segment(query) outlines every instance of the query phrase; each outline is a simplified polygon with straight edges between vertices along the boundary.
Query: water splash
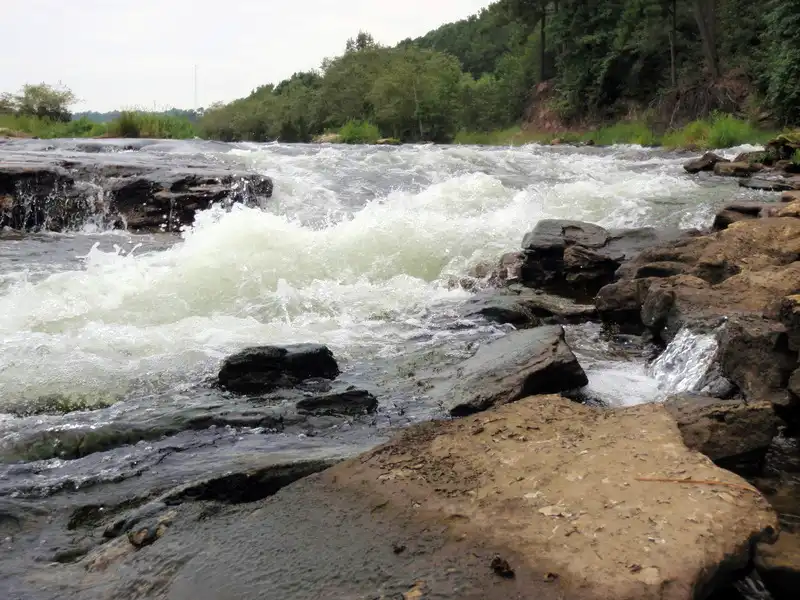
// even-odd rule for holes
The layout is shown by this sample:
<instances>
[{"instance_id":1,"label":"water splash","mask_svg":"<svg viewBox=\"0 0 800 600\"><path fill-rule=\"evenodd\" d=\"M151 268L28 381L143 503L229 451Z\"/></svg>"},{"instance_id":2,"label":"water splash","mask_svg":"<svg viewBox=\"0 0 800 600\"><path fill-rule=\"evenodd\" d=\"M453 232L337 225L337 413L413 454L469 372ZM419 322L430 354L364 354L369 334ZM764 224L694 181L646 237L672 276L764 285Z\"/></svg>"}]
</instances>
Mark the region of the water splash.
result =
<instances>
[{"instance_id":1,"label":"water splash","mask_svg":"<svg viewBox=\"0 0 800 600\"><path fill-rule=\"evenodd\" d=\"M685 328L680 330L661 355L650 366L649 373L659 384L660 389L668 393L675 393L699 391L716 357L718 348L718 341L716 335L710 334L697 334Z\"/></svg>"}]
</instances>

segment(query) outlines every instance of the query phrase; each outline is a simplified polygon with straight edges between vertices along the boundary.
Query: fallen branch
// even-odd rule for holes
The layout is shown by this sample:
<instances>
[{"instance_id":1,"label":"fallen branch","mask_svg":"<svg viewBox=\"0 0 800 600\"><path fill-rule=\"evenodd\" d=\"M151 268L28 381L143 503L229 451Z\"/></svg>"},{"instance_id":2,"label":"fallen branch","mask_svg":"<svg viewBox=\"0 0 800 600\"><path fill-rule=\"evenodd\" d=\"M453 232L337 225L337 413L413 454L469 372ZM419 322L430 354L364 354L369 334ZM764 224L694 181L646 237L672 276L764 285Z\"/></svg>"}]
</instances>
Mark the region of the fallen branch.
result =
<instances>
[{"instance_id":1,"label":"fallen branch","mask_svg":"<svg viewBox=\"0 0 800 600\"><path fill-rule=\"evenodd\" d=\"M656 478L636 477L636 481L686 484L713 485L726 487L748 491L753 493L760 494L758 490L752 487L740 484L709 480L680 479L662 478Z\"/></svg>"}]
</instances>

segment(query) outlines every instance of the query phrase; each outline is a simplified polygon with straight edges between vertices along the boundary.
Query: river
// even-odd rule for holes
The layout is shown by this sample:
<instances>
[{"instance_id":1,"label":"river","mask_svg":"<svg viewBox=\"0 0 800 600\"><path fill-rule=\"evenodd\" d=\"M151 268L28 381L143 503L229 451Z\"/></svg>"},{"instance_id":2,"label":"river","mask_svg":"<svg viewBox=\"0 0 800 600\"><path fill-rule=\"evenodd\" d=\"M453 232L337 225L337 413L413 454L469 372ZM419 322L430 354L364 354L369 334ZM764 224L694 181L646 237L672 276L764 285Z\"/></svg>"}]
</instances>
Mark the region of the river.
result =
<instances>
[{"instance_id":1,"label":"river","mask_svg":"<svg viewBox=\"0 0 800 600\"><path fill-rule=\"evenodd\" d=\"M530 146L515 148L415 145L392 148L316 145L234 144L189 141L142 144L134 151L117 149L117 160L171 161L178 157L266 173L275 180L274 196L265 206L207 210L198 214L194 226L179 235L137 235L100 229L91 218L81 229L67 233L3 234L0 238L0 448L59 443L54 433L79 428L140 428L183 409L201 410L209 402L225 402L209 385L224 357L248 345L312 341L328 344L340 362L346 383L368 388L381 400L378 415L367 425L349 421L332 425L322 434L236 430L237 440L257 433L261 448L306 451L376 443L394 426L438 416L435 404L399 382L410 362L452 362L470 355L475 343L508 332L507 328L461 317L458 309L471 293L452 284L477 265L519 248L523 236L543 217L588 220L609 228L652 226L706 227L722 203L758 195L719 178L686 176L681 166L688 155L628 146L601 149ZM686 379L675 375L692 351L708 356L708 340L680 339L686 346L654 372L638 356L622 357L595 325L569 328L568 337L590 378L589 391L611 405L653 400ZM12 483L0 493L44 493L68 479L75 486L93 477L117 477L134 455L155 451L158 441L144 445L133 435L126 453L102 452L103 475L99 475L96 455L69 461L57 458L4 468ZM81 152L74 141L15 143L14 152L47 152L58 158Z\"/></svg>"}]
</instances>

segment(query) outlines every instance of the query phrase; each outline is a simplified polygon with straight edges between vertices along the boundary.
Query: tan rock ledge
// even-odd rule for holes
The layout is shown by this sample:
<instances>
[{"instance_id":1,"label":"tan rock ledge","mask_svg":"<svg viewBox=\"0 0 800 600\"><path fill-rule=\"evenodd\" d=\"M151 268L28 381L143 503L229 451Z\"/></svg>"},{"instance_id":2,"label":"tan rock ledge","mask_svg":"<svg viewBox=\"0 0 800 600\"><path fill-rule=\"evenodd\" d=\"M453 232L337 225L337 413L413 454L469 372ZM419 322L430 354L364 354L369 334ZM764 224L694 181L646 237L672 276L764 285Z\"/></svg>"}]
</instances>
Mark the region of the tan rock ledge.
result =
<instances>
[{"instance_id":1,"label":"tan rock ledge","mask_svg":"<svg viewBox=\"0 0 800 600\"><path fill-rule=\"evenodd\" d=\"M429 423L410 428L393 441L364 456L337 465L320 476L330 486L352 492L359 502L392 513L413 513L418 520L447 528L450 536L469 547L505 548L491 565L498 577L513 571L518 580L553 580L565 598L690 600L704 597L732 571L746 565L757 540L774 540L776 516L764 498L741 478L714 465L707 457L687 449L672 418L661 405L646 405L614 411L598 411L556 396L537 396L456 421Z\"/></svg>"}]
</instances>

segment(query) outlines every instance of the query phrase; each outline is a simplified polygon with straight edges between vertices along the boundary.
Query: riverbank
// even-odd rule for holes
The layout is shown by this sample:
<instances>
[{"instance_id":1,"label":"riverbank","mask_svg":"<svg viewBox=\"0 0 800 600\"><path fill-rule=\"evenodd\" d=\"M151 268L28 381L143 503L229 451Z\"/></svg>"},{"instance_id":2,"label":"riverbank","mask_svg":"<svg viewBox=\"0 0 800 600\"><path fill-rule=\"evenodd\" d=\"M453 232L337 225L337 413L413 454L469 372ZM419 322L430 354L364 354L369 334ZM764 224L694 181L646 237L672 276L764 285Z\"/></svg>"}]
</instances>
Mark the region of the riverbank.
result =
<instances>
[{"instance_id":1,"label":"riverbank","mask_svg":"<svg viewBox=\"0 0 800 600\"><path fill-rule=\"evenodd\" d=\"M698 150L727 148L747 144L762 145L777 135L777 131L759 129L747 121L730 115L719 115L712 118L694 121L681 128L660 132L643 122L621 122L588 130L569 130L553 132L538 132L517 127L493 132L459 132L453 143L498 146L519 146L531 143L548 144L588 144L602 146L618 144L635 144L650 147L661 147L672 150Z\"/></svg>"},{"instance_id":2,"label":"riverbank","mask_svg":"<svg viewBox=\"0 0 800 600\"><path fill-rule=\"evenodd\" d=\"M105 123L94 122L85 117L68 121L55 121L50 119L24 115L0 114L0 137L53 139L64 138L140 138L163 139L190 139L198 136L198 131L193 123L185 118L141 111L124 111L117 118Z\"/></svg>"}]
</instances>

